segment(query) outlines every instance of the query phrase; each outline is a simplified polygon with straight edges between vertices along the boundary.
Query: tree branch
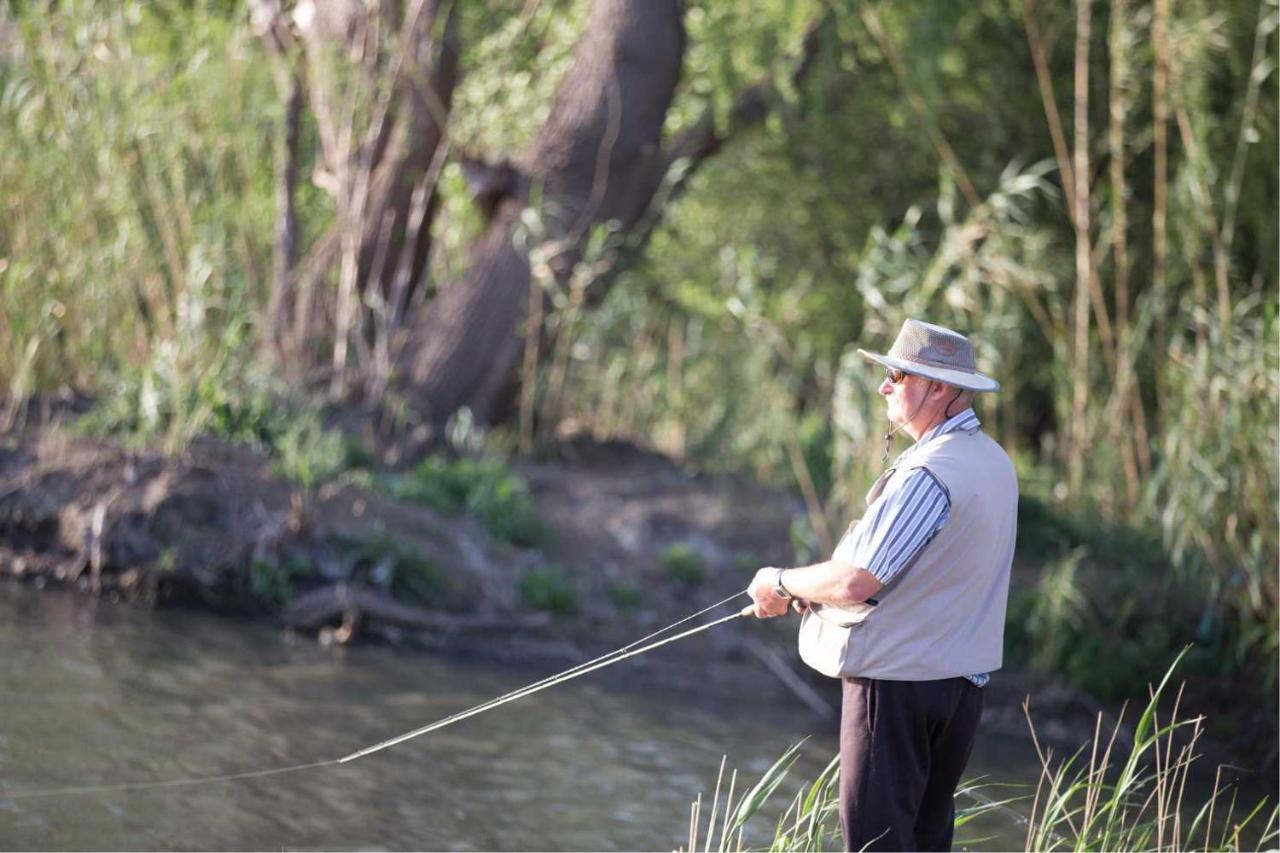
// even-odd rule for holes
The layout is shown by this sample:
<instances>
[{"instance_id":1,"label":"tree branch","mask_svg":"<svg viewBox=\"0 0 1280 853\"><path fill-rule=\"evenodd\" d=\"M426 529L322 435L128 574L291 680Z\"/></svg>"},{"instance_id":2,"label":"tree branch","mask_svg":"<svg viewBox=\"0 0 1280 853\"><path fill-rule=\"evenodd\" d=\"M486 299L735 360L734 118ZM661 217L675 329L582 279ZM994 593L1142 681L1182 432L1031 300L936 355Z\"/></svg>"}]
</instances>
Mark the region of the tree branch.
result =
<instances>
[{"instance_id":1,"label":"tree branch","mask_svg":"<svg viewBox=\"0 0 1280 853\"><path fill-rule=\"evenodd\" d=\"M762 123L769 114L770 106L782 98L772 75L766 75L736 95L725 129L717 131L713 107L708 107L697 121L669 142L656 159L658 188L646 210L613 260L602 268L600 279L605 282L642 252L662 220L662 212L685 192L691 179L705 162L716 154L734 137ZM822 44L822 31L835 16L830 12L811 22L805 33L799 54L790 60L795 64L790 76L790 88L799 90L810 74ZM608 287L596 287L597 292L604 292Z\"/></svg>"},{"instance_id":2,"label":"tree branch","mask_svg":"<svg viewBox=\"0 0 1280 853\"><path fill-rule=\"evenodd\" d=\"M772 75L768 75L740 92L735 98L727 126L722 133L715 128L714 110L709 107L695 124L680 134L666 146L663 174L673 177L662 200L665 204L673 201L682 194L690 178L705 161L720 151L733 136L762 123L769 113L770 104L781 97ZM832 16L828 14L811 23L805 34L790 80L792 88L799 89L811 72L821 45L821 31ZM677 172L678 166L683 160L685 167Z\"/></svg>"}]
</instances>

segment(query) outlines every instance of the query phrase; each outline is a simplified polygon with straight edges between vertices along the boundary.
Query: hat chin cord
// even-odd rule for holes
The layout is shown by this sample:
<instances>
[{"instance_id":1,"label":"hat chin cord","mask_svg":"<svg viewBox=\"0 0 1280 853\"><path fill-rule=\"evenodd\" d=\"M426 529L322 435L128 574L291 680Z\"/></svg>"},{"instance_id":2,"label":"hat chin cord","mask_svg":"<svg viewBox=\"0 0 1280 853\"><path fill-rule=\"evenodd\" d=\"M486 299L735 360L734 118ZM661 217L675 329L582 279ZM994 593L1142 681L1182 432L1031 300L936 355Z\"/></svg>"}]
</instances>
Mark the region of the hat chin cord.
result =
<instances>
[{"instance_id":1,"label":"hat chin cord","mask_svg":"<svg viewBox=\"0 0 1280 853\"><path fill-rule=\"evenodd\" d=\"M882 458L882 464L887 464L890 456L891 440L896 434L902 430L918 415L926 400L922 397L912 414L900 424L896 427L888 431L884 435L884 452Z\"/></svg>"},{"instance_id":2,"label":"hat chin cord","mask_svg":"<svg viewBox=\"0 0 1280 853\"><path fill-rule=\"evenodd\" d=\"M922 397L914 412L902 423L884 434L884 452L882 458L882 464L887 464L889 460L892 437L902 430L918 415L927 399ZM944 409L944 420L951 417L949 409L961 396L964 392L964 388L957 388L956 392Z\"/></svg>"},{"instance_id":3,"label":"hat chin cord","mask_svg":"<svg viewBox=\"0 0 1280 853\"><path fill-rule=\"evenodd\" d=\"M961 388L957 388L955 394L944 409L944 417L949 420L952 416L950 412L950 408L963 394L965 389Z\"/></svg>"}]
</instances>

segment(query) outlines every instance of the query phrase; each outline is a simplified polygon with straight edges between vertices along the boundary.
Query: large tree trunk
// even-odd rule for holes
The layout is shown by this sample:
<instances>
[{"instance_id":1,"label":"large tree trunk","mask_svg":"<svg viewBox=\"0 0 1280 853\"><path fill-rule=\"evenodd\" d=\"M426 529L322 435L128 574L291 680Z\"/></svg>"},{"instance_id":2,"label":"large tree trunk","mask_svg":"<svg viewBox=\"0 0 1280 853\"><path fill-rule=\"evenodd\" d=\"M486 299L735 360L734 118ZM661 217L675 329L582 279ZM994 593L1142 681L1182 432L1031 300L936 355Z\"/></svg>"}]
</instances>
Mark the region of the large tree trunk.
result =
<instances>
[{"instance_id":1,"label":"large tree trunk","mask_svg":"<svg viewBox=\"0 0 1280 853\"><path fill-rule=\"evenodd\" d=\"M650 203L662 175L664 160L660 147L661 130L678 78L685 46L679 0L596 0L570 67L558 89L549 118L519 166L523 174L510 196L498 203L485 235L475 244L468 273L461 280L443 289L418 319L410 346L407 379L425 423L436 435L448 417L466 405L482 423L491 419L509 393L521 347L519 327L530 297L531 275L528 248L515 245L522 213L535 190L541 224L539 239L550 273L563 281L571 274L591 225L617 219L625 229L635 223Z\"/></svg>"}]
</instances>

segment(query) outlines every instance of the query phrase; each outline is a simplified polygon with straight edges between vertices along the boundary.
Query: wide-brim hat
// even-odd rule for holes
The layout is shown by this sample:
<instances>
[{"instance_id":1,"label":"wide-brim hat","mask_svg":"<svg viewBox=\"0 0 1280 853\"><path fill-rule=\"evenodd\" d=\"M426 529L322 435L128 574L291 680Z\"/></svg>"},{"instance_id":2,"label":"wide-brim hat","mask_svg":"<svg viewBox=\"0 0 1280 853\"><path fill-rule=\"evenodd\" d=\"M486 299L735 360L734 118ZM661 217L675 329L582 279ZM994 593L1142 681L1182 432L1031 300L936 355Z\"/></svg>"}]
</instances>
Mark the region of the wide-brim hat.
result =
<instances>
[{"instance_id":1,"label":"wide-brim hat","mask_svg":"<svg viewBox=\"0 0 1280 853\"><path fill-rule=\"evenodd\" d=\"M907 319L888 353L880 354L858 349L859 354L886 367L895 368L906 373L917 375L969 391L980 392L997 391L1000 386L997 381L976 369L971 342L964 336L950 329L913 319Z\"/></svg>"}]
</instances>

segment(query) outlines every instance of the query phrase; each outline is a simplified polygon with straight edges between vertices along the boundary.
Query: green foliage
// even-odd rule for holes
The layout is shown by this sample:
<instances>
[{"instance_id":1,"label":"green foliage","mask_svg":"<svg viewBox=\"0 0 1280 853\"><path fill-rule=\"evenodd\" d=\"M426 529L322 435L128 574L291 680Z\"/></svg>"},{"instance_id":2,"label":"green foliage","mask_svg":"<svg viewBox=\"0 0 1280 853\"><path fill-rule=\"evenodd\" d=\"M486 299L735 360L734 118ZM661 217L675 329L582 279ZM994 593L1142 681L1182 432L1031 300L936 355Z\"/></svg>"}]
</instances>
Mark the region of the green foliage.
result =
<instances>
[{"instance_id":1,"label":"green foliage","mask_svg":"<svg viewBox=\"0 0 1280 853\"><path fill-rule=\"evenodd\" d=\"M291 407L281 401L281 391L274 383L238 364L236 351L243 343L239 332L232 328L213 361L192 369L183 364L179 351L171 347L158 348L153 358L137 367L124 367L111 379L104 379L94 408L76 420L76 430L91 434L113 435L134 444L160 441L168 452L175 452L199 434L270 449L288 428Z\"/></svg>"},{"instance_id":2,"label":"green foliage","mask_svg":"<svg viewBox=\"0 0 1280 853\"><path fill-rule=\"evenodd\" d=\"M459 5L463 72L455 95L451 129L464 148L483 151L494 161L504 157L515 158L529 144L550 110L555 88L569 64L572 50L588 8L587 0L572 0L528 8L532 14L516 14L522 7L509 4L490 5L468 4Z\"/></svg>"},{"instance_id":3,"label":"green foliage","mask_svg":"<svg viewBox=\"0 0 1280 853\"><path fill-rule=\"evenodd\" d=\"M123 372L104 392L93 408L75 421L75 428L82 433L114 436L135 445L159 441L172 453L201 434L266 450L278 474L309 488L326 482L345 472L374 462L363 442L324 426L321 411L303 401L291 401L279 386L254 374L225 369L225 363L215 363L190 384L166 361Z\"/></svg>"},{"instance_id":4,"label":"green foliage","mask_svg":"<svg viewBox=\"0 0 1280 853\"><path fill-rule=\"evenodd\" d=\"M1026 606L1025 629L1030 640L1031 662L1043 671L1052 671L1065 656L1073 654L1079 647L1079 641L1093 625L1086 625L1087 615L1085 594L1078 582L1077 571L1087 549L1078 548L1043 567L1040 583Z\"/></svg>"},{"instance_id":5,"label":"green foliage","mask_svg":"<svg viewBox=\"0 0 1280 853\"><path fill-rule=\"evenodd\" d=\"M674 543L662 551L659 557L659 561L667 578L681 586L691 588L700 584L705 580L706 572L705 563L701 555L685 543Z\"/></svg>"},{"instance_id":6,"label":"green foliage","mask_svg":"<svg viewBox=\"0 0 1280 853\"><path fill-rule=\"evenodd\" d=\"M518 591L522 605L529 608L546 611L559 616L571 615L577 611L579 603L579 593L572 577L557 566L548 565L527 571L520 579Z\"/></svg>"},{"instance_id":7,"label":"green foliage","mask_svg":"<svg viewBox=\"0 0 1280 853\"><path fill-rule=\"evenodd\" d=\"M1205 718L1183 719L1161 707L1173 672L1184 655L1177 656L1152 691L1135 727L1132 747L1117 747L1115 733L1098 732L1092 745L1063 760L1041 750L1032 721L1027 719L1043 771L1034 794L995 801L978 791L988 786L966 781L957 791L955 825L958 830L980 816L1016 804L1029 810L1026 851L1076 850L1223 850L1268 849L1280 835L1280 807L1263 798L1248 811L1237 810L1236 796L1217 784L1198 806L1188 801L1187 777L1195 761ZM797 759L800 743L782 754L751 789L734 799L735 774L722 804L723 762L705 825L702 815L709 810L700 797L693 804L687 850L743 851L744 828L783 784ZM838 756L810 783L802 785L776 823L769 851L815 851L840 848L838 820ZM723 807L723 821L716 820Z\"/></svg>"},{"instance_id":8,"label":"green foliage","mask_svg":"<svg viewBox=\"0 0 1280 853\"><path fill-rule=\"evenodd\" d=\"M0 229L0 314L8 320L0 329L0 371L12 397L69 383L97 391L101 379L143 368L182 397L208 377L228 351L245 347L270 260L274 120L280 110L268 67L253 36L240 22L242 13L201 3L182 8L137 2L57 4L38 2L5 13L5 56L0 65L0 201L7 227Z\"/></svg>"},{"instance_id":9,"label":"green foliage","mask_svg":"<svg viewBox=\"0 0 1280 853\"><path fill-rule=\"evenodd\" d=\"M493 456L451 458L435 455L427 458L407 475L391 475L380 478L377 482L392 496L425 504L441 512L454 513L465 511L477 517L495 537L516 545L533 546L547 542L547 530L538 518L527 485L500 458Z\"/></svg>"},{"instance_id":10,"label":"green foliage","mask_svg":"<svg viewBox=\"0 0 1280 853\"><path fill-rule=\"evenodd\" d=\"M1280 333L1276 305L1254 297L1237 302L1230 316L1206 316L1202 345L1180 344L1175 356L1191 363L1171 376L1169 394L1179 401L1176 416L1167 420L1158 450L1166 461L1144 495L1174 562L1183 577L1206 579L1206 600L1212 602L1201 628L1204 637L1229 647L1223 662L1231 668L1251 667L1262 680L1263 690L1274 699L1280 638L1280 615L1276 604L1280 589L1276 568L1280 540L1275 517L1280 495L1273 457L1264 464L1258 457L1264 449L1280 447L1280 384Z\"/></svg>"},{"instance_id":11,"label":"green foliage","mask_svg":"<svg viewBox=\"0 0 1280 853\"><path fill-rule=\"evenodd\" d=\"M152 565L152 569L161 574L170 575L177 569L177 552L172 548L165 548L156 559Z\"/></svg>"},{"instance_id":12,"label":"green foliage","mask_svg":"<svg viewBox=\"0 0 1280 853\"><path fill-rule=\"evenodd\" d=\"M1209 676L1221 670L1225 649L1220 640L1198 627L1209 591L1207 577L1176 572L1163 556L1159 536L1091 517L1065 513L1026 495L1019 504L1020 573L1034 569L1036 581L1011 598L1007 620L1006 646L1012 661L1029 663L1041 672L1061 672L1074 687L1108 702L1131 697L1134 686L1159 679L1161 663L1189 643L1198 644L1185 663L1190 673Z\"/></svg>"},{"instance_id":13,"label":"green foliage","mask_svg":"<svg viewBox=\"0 0 1280 853\"><path fill-rule=\"evenodd\" d=\"M1114 736L1099 731L1084 763L1085 750L1056 762L1036 744L1043 770L1034 799L1027 839L1027 850L1185 850L1243 850L1242 837L1257 837L1257 844L1249 849L1263 849L1276 838L1280 807L1268 809L1266 797L1244 816L1236 815L1234 794L1228 803L1218 783L1190 822L1182 818L1192 813L1192 806L1184 803L1186 779L1197 756L1196 749L1204 718L1179 719L1176 702L1172 714L1162 718L1160 704L1172 675L1183 655L1179 654L1153 692L1138 721L1129 754L1113 755ZM1174 742L1184 742L1189 735L1190 743L1174 750Z\"/></svg>"},{"instance_id":14,"label":"green foliage","mask_svg":"<svg viewBox=\"0 0 1280 853\"><path fill-rule=\"evenodd\" d=\"M389 592L395 597L421 604L435 604L440 595L449 590L448 576L432 561L407 543L384 533L358 538L340 538L336 540L343 557L351 563L352 576Z\"/></svg>"},{"instance_id":15,"label":"green foliage","mask_svg":"<svg viewBox=\"0 0 1280 853\"><path fill-rule=\"evenodd\" d=\"M792 549L796 556L797 564L808 564L818 559L819 545L810 520L807 516L795 515L788 527L788 535Z\"/></svg>"},{"instance_id":16,"label":"green foliage","mask_svg":"<svg viewBox=\"0 0 1280 853\"><path fill-rule=\"evenodd\" d=\"M339 432L325 428L318 415L313 412L305 412L291 420L275 443L275 470L283 476L307 488L311 488L330 480L350 467L349 444Z\"/></svg>"},{"instance_id":17,"label":"green foliage","mask_svg":"<svg viewBox=\"0 0 1280 853\"><path fill-rule=\"evenodd\" d=\"M311 570L310 566L298 560L288 559L278 562L255 558L250 563L248 577L250 593L255 599L272 608L283 606L293 599L295 591L294 585L296 580L310 574Z\"/></svg>"},{"instance_id":18,"label":"green foliage","mask_svg":"<svg viewBox=\"0 0 1280 853\"><path fill-rule=\"evenodd\" d=\"M612 582L606 586L606 594L611 604L618 610L625 613L636 612L643 602L643 596L639 588L634 585L623 582Z\"/></svg>"},{"instance_id":19,"label":"green foliage","mask_svg":"<svg viewBox=\"0 0 1280 853\"><path fill-rule=\"evenodd\" d=\"M734 770L726 792L723 760L704 828L703 815L709 808L700 798L693 803L687 850L744 851L745 827L759 817L770 800L786 782L800 754L801 742L790 747L762 775L753 787L734 798L738 775ZM839 755L831 759L813 780L802 784L776 821L768 851L818 851L844 849L839 824ZM1005 806L1010 801L996 802L976 793L981 785L966 781L957 791L955 825L958 830L978 816ZM971 798L976 800L976 805L960 805Z\"/></svg>"}]
</instances>

